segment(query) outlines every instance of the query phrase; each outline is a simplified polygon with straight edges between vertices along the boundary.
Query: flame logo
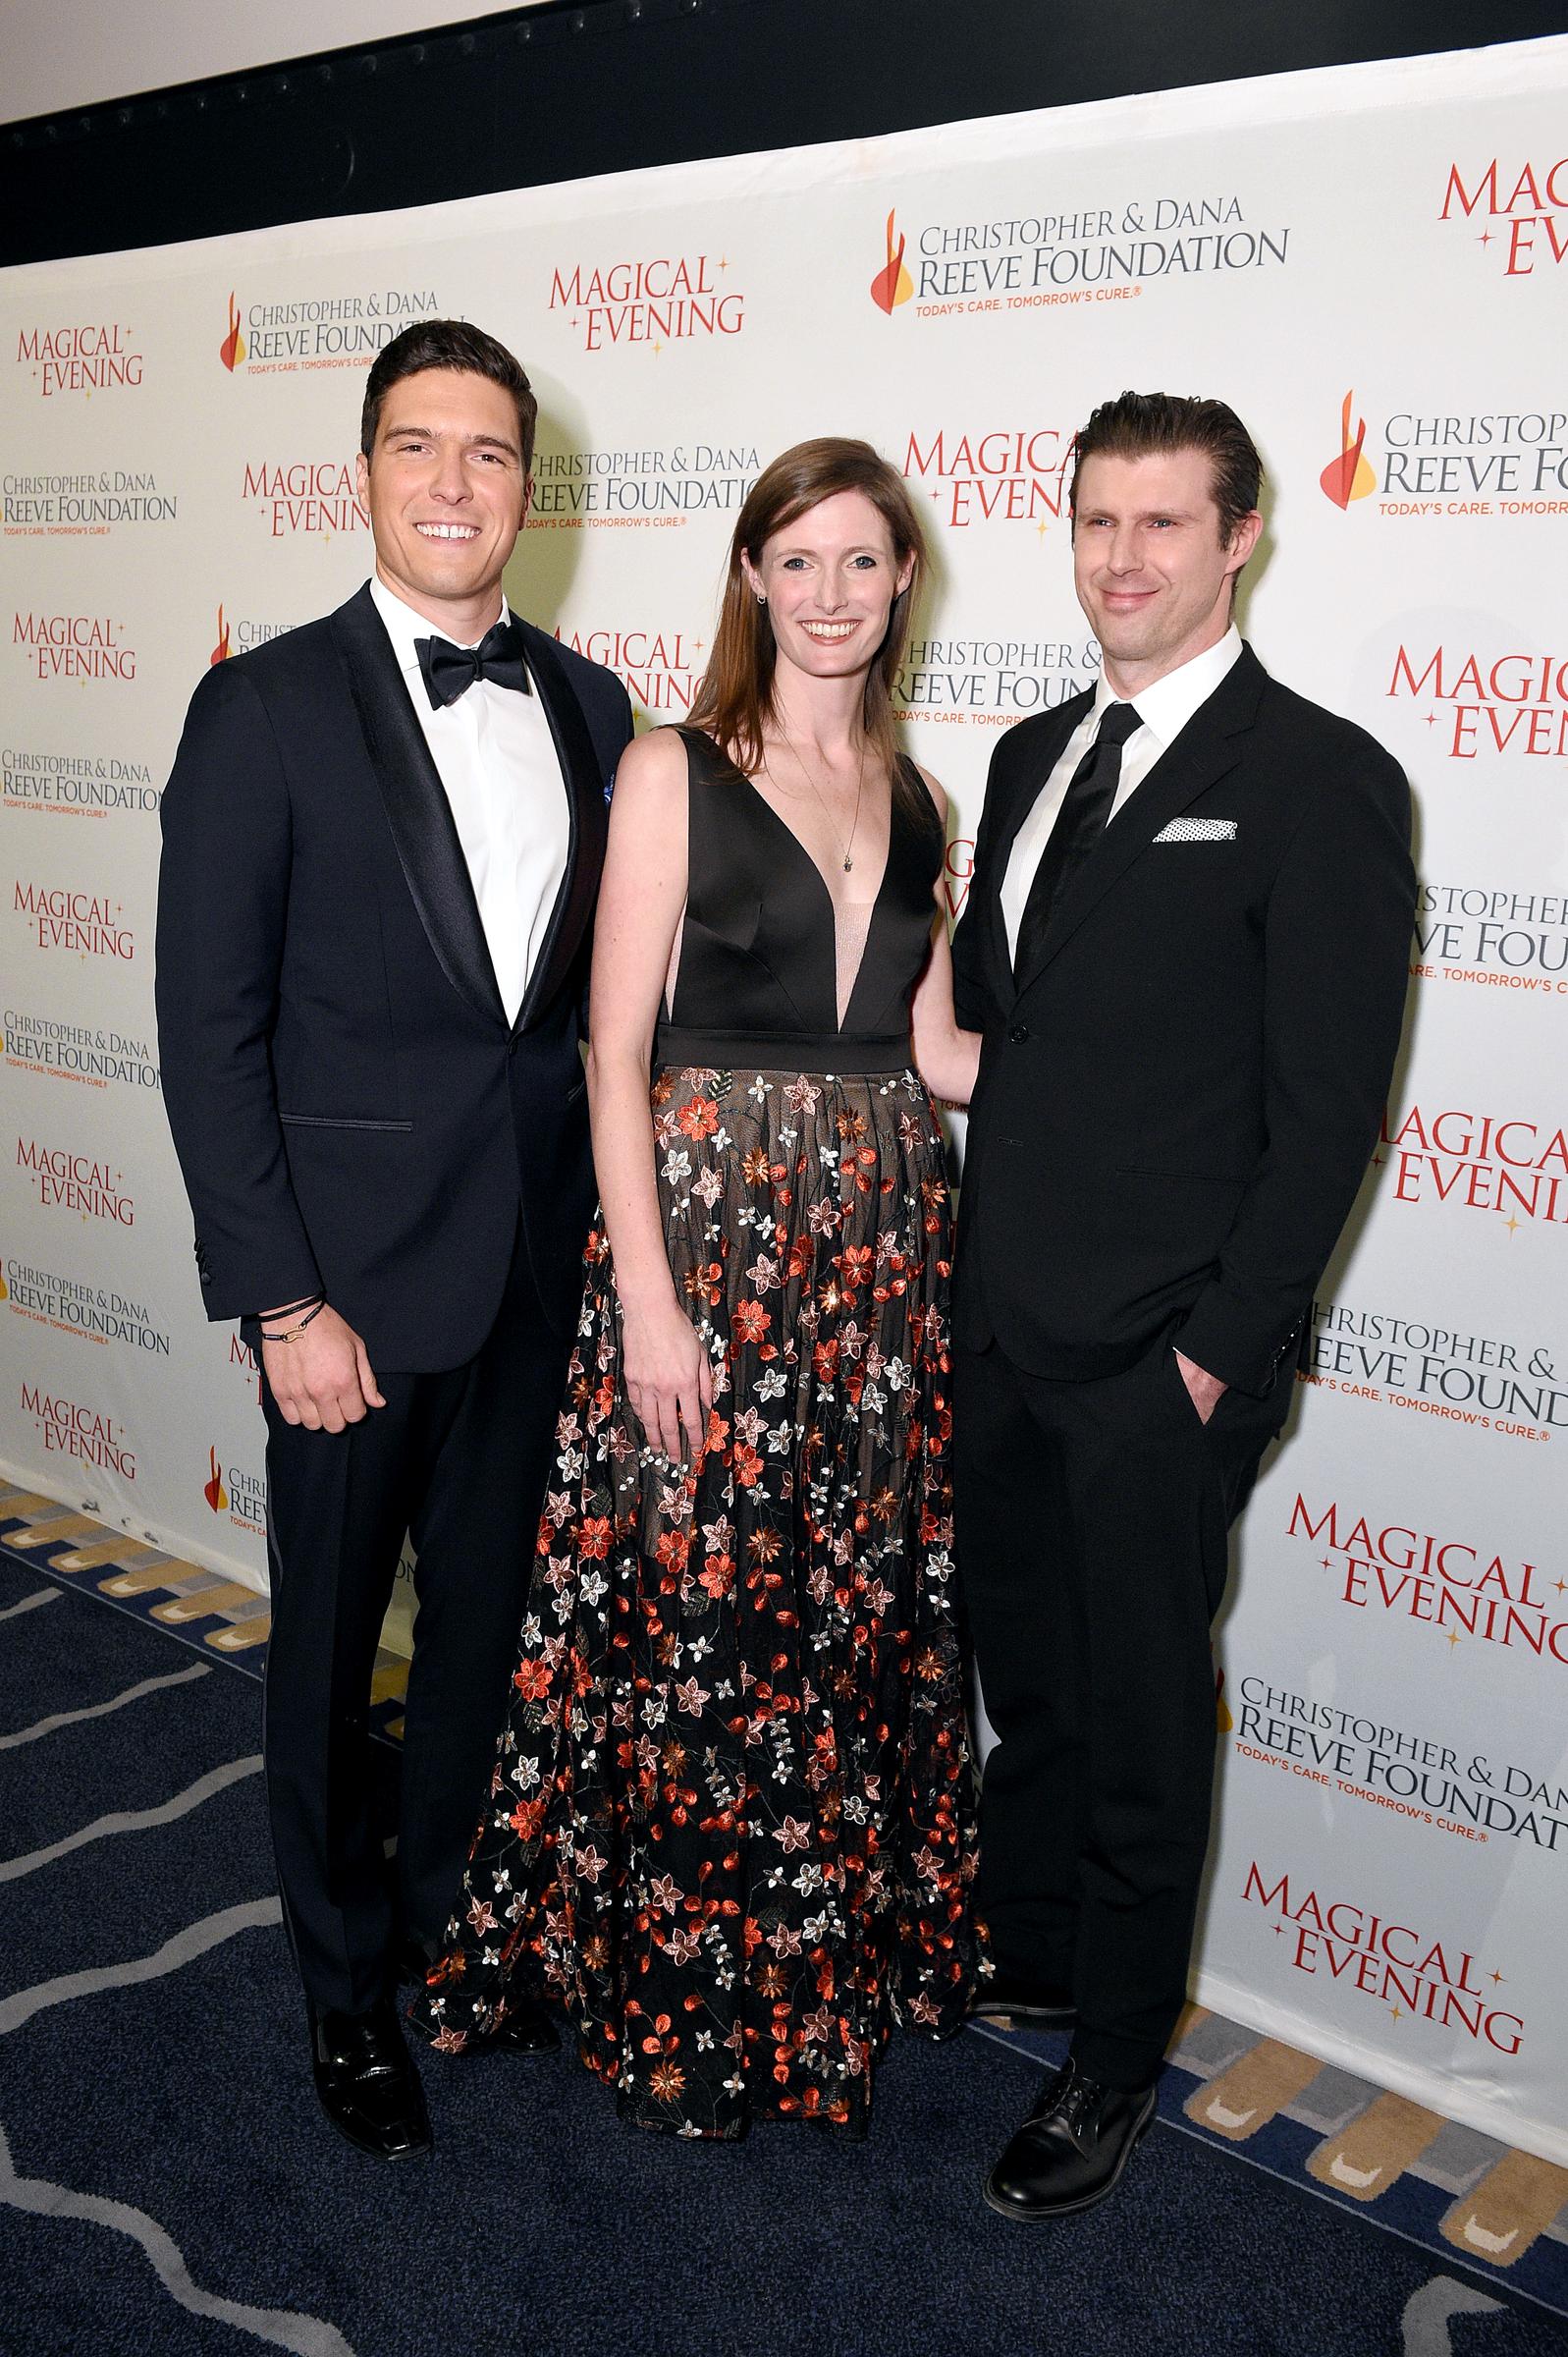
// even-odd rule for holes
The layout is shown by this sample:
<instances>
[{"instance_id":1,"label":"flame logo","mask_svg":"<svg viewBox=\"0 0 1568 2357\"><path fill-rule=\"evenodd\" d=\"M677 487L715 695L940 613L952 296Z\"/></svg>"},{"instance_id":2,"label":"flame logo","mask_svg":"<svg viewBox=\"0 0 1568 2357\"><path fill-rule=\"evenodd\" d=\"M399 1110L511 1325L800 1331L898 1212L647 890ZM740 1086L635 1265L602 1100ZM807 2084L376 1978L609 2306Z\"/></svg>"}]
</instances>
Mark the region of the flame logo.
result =
<instances>
[{"instance_id":1,"label":"flame logo","mask_svg":"<svg viewBox=\"0 0 1568 2357\"><path fill-rule=\"evenodd\" d=\"M1217 1670L1216 1695L1217 1731L1222 1734L1234 1731L1234 1719L1224 1698L1225 1674L1222 1668Z\"/></svg>"},{"instance_id":2,"label":"flame logo","mask_svg":"<svg viewBox=\"0 0 1568 2357\"><path fill-rule=\"evenodd\" d=\"M1368 496L1376 487L1376 473L1363 455L1366 432L1366 420L1358 418L1353 436L1351 428L1353 391L1347 391L1343 401L1341 428L1342 444L1339 456L1323 470L1320 479L1324 493L1343 511L1351 502Z\"/></svg>"},{"instance_id":3,"label":"flame logo","mask_svg":"<svg viewBox=\"0 0 1568 2357\"><path fill-rule=\"evenodd\" d=\"M217 611L218 640L209 657L209 668L228 658L231 652L230 630L225 619L224 607L220 601Z\"/></svg>"},{"instance_id":4,"label":"flame logo","mask_svg":"<svg viewBox=\"0 0 1568 2357\"><path fill-rule=\"evenodd\" d=\"M0 1272L0 1303L9 1299L9 1290L4 1278L3 1272Z\"/></svg>"},{"instance_id":5,"label":"flame logo","mask_svg":"<svg viewBox=\"0 0 1568 2357\"><path fill-rule=\"evenodd\" d=\"M886 266L873 277L870 288L872 299L884 312L890 315L896 306L908 301L914 293L913 284L904 266L905 239L900 235L895 240L895 211L890 211L886 224L887 257Z\"/></svg>"},{"instance_id":6,"label":"flame logo","mask_svg":"<svg viewBox=\"0 0 1568 2357\"><path fill-rule=\"evenodd\" d=\"M240 314L232 291L228 300L229 331L220 348L220 356L226 368L231 372L246 357L246 348L241 330Z\"/></svg>"},{"instance_id":7,"label":"flame logo","mask_svg":"<svg viewBox=\"0 0 1568 2357\"><path fill-rule=\"evenodd\" d=\"M223 1485L215 1448L209 1448L210 1477L203 1487L203 1494L210 1508L216 1514L227 1509L230 1503L229 1497Z\"/></svg>"}]
</instances>

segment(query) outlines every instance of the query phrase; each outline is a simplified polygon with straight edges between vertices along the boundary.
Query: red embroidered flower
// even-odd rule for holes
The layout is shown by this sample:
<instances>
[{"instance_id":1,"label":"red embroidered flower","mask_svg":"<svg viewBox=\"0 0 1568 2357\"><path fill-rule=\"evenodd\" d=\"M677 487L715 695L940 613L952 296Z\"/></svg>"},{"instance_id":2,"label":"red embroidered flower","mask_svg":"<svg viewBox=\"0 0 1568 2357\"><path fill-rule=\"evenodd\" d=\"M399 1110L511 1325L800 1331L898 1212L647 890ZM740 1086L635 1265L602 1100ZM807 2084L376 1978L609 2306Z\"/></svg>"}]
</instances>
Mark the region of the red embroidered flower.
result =
<instances>
[{"instance_id":1,"label":"red embroidered flower","mask_svg":"<svg viewBox=\"0 0 1568 2357\"><path fill-rule=\"evenodd\" d=\"M688 1137L696 1141L713 1135L719 1127L718 1105L712 1100L698 1096L691 1099L679 1112L677 1117L679 1128Z\"/></svg>"}]
</instances>

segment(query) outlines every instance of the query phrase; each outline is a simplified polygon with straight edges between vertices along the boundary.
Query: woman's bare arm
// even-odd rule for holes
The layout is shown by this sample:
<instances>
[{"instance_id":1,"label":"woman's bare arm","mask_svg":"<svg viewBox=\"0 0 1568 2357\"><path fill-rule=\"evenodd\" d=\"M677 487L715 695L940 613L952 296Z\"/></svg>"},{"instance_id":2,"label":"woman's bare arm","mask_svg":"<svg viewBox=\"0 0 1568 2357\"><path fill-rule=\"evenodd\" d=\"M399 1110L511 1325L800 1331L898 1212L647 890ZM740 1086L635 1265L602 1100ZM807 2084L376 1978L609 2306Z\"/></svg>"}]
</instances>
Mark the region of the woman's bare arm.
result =
<instances>
[{"instance_id":1,"label":"woman's bare arm","mask_svg":"<svg viewBox=\"0 0 1568 2357\"><path fill-rule=\"evenodd\" d=\"M627 1394L651 1444L673 1462L699 1453L712 1396L711 1373L697 1336L676 1292L660 1212L649 1102L650 1060L663 992L687 889L687 772L685 747L676 731L663 729L628 746L618 769L596 925L587 1065L589 1107L597 1177L622 1310L623 1365Z\"/></svg>"},{"instance_id":2,"label":"woman's bare arm","mask_svg":"<svg viewBox=\"0 0 1568 2357\"><path fill-rule=\"evenodd\" d=\"M935 1098L957 1107L967 1106L972 1095L978 1069L981 1035L958 1028L953 1008L952 972L944 894L940 878L935 895L940 913L934 925L930 956L912 1001L912 1030L916 1069ZM940 786L923 770L919 772L937 809L946 836L947 800Z\"/></svg>"}]
</instances>

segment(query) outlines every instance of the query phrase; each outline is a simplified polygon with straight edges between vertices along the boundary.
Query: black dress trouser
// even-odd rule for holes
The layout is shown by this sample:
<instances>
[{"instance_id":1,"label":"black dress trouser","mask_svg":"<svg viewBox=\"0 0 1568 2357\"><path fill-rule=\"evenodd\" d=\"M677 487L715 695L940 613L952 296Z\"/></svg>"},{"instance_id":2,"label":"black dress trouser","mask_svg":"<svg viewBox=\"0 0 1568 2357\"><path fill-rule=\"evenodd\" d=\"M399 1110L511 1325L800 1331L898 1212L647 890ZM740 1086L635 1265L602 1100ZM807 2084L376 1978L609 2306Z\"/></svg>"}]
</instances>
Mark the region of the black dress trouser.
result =
<instances>
[{"instance_id":1,"label":"black dress trouser","mask_svg":"<svg viewBox=\"0 0 1568 2357\"><path fill-rule=\"evenodd\" d=\"M1166 1333L1125 1372L1092 1381L1050 1381L1017 1368L995 1342L984 1351L955 1350L953 1422L959 1567L985 1706L999 1740L984 1768L978 1900L1000 1967L1072 1992L1079 2013L1072 2051L1087 2074L1114 2087L1139 2087L1157 2073L1181 2006L1210 1823L1217 1717L1209 1628L1225 1590L1228 1527L1248 1496L1264 1451L1282 1423L1293 1386L1288 1364L1265 1399L1227 1391L1206 1426L1193 1406Z\"/></svg>"},{"instance_id":2,"label":"black dress trouser","mask_svg":"<svg viewBox=\"0 0 1568 2357\"><path fill-rule=\"evenodd\" d=\"M444 1372L377 1376L388 1404L336 1436L286 1424L266 1392L269 1546L273 1591L263 1739L269 1811L284 1912L306 1994L319 2008L362 2013L390 1989L396 1932L439 1944L456 1895L489 1779L517 1639L568 1350L543 1319L520 1234L492 1332L473 1360ZM367 1714L377 1644L406 1530L414 1538L417 1615L405 1716L395 1882L384 1855L388 1827L379 1821Z\"/></svg>"}]
</instances>

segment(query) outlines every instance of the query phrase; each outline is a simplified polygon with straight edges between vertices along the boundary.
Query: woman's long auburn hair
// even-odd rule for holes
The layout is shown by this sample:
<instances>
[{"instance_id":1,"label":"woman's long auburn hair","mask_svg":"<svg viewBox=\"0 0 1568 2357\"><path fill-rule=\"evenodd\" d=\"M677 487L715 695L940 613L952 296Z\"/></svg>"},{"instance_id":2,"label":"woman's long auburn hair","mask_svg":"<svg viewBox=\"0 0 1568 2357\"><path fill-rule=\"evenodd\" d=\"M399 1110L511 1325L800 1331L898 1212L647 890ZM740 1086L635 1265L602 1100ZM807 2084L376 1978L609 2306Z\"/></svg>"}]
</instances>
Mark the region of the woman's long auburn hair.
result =
<instances>
[{"instance_id":1,"label":"woman's long auburn hair","mask_svg":"<svg viewBox=\"0 0 1568 2357\"><path fill-rule=\"evenodd\" d=\"M893 795L919 826L935 827L936 811L924 785L900 758L891 694L906 649L911 615L930 564L923 527L902 476L865 441L825 436L797 444L773 461L756 479L739 512L730 544L726 583L711 656L689 711L688 725L705 731L748 776L763 766L765 726L772 717L776 647L770 616L748 585L741 568L742 553L757 568L768 540L825 500L844 491L862 492L882 517L892 542L895 572L912 556L910 582L893 600L886 633L866 676L862 719L866 740L887 770Z\"/></svg>"}]
</instances>

